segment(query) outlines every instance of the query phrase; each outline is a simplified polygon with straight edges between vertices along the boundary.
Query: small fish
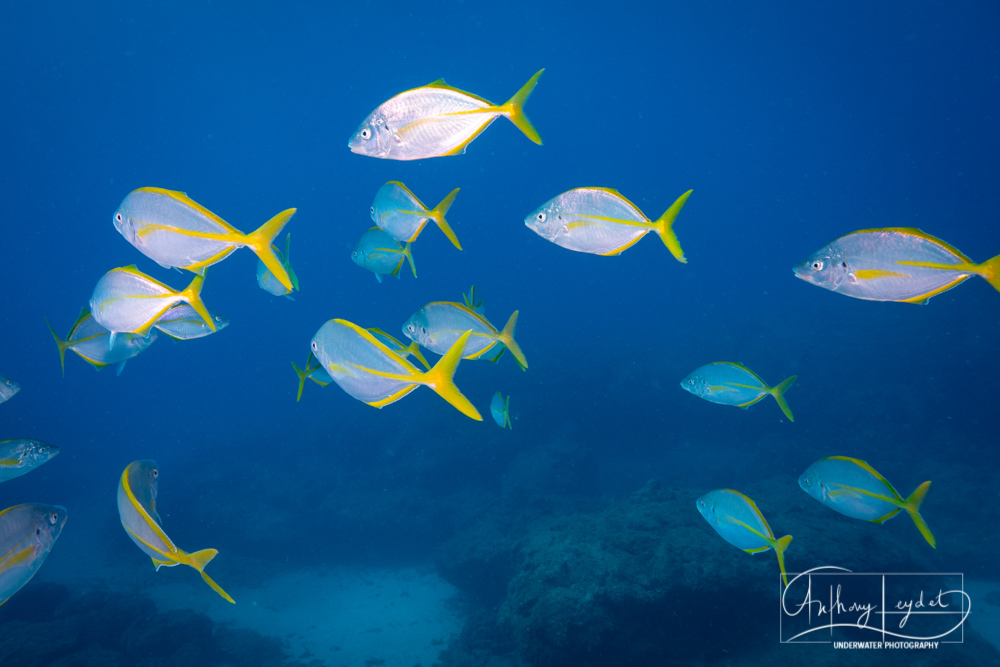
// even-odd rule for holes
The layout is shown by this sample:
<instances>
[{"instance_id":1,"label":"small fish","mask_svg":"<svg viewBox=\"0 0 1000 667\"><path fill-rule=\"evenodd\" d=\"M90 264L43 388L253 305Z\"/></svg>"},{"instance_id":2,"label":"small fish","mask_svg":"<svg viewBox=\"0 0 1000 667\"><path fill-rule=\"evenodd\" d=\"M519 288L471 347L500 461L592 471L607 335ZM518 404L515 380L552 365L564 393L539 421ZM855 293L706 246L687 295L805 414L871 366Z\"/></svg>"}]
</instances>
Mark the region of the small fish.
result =
<instances>
[{"instance_id":1,"label":"small fish","mask_svg":"<svg viewBox=\"0 0 1000 667\"><path fill-rule=\"evenodd\" d=\"M480 293L476 290L476 286L472 285L468 294L463 293L463 304L469 309L484 317L485 317L485 304Z\"/></svg>"},{"instance_id":2,"label":"small fish","mask_svg":"<svg viewBox=\"0 0 1000 667\"><path fill-rule=\"evenodd\" d=\"M428 220L433 220L455 247L461 250L461 245L445 217L460 189L455 189L450 193L433 209L428 209L403 183L391 181L384 184L377 193L371 209L371 216L376 225L390 236L401 242L414 242L425 226Z\"/></svg>"},{"instance_id":3,"label":"small fish","mask_svg":"<svg viewBox=\"0 0 1000 667\"><path fill-rule=\"evenodd\" d=\"M492 397L490 408L491 414L495 422L502 428L506 426L512 430L511 420L509 414L509 404L510 398L508 395L506 402L499 391Z\"/></svg>"},{"instance_id":4,"label":"small fish","mask_svg":"<svg viewBox=\"0 0 1000 667\"><path fill-rule=\"evenodd\" d=\"M719 489L708 493L699 498L696 503L699 511L712 528L726 541L747 553L754 554L774 549L784 583L788 585L784 561L784 552L793 538L790 534L776 540L767 522L753 500L738 491L727 489Z\"/></svg>"},{"instance_id":5,"label":"small fish","mask_svg":"<svg viewBox=\"0 0 1000 667\"><path fill-rule=\"evenodd\" d=\"M354 153L385 159L412 160L462 154L470 143L499 116L508 117L532 142L541 145L541 138L524 112L523 107L545 69L539 71L506 103L498 106L480 97L447 85L441 78L425 86L402 92L377 107L362 123L349 140L348 147Z\"/></svg>"},{"instance_id":6,"label":"small fish","mask_svg":"<svg viewBox=\"0 0 1000 667\"><path fill-rule=\"evenodd\" d=\"M500 346L510 350L521 369L526 370L528 365L523 353L513 338L519 311L512 313L503 330L499 331L485 318L462 304L451 302L431 302L412 315L403 326L403 333L412 340L438 354L444 354L465 331L472 331L463 353L463 359L491 358L489 352Z\"/></svg>"},{"instance_id":7,"label":"small fish","mask_svg":"<svg viewBox=\"0 0 1000 667\"><path fill-rule=\"evenodd\" d=\"M12 439L0 441L0 482L4 482L25 474L39 467L59 454L60 450L57 446L31 439Z\"/></svg>"},{"instance_id":8,"label":"small fish","mask_svg":"<svg viewBox=\"0 0 1000 667\"><path fill-rule=\"evenodd\" d=\"M215 323L201 299L200 294L204 280L204 275L197 275L184 291L178 291L138 271L135 265L111 270L101 278L96 286L90 301L91 314L96 321L111 332L109 339L109 349L114 347L116 333L127 332L145 336L161 317L174 305L182 302L191 305L211 330L215 332Z\"/></svg>"},{"instance_id":9,"label":"small fish","mask_svg":"<svg viewBox=\"0 0 1000 667\"><path fill-rule=\"evenodd\" d=\"M710 402L739 407L746 409L768 395L773 396L788 420L794 422L794 417L783 395L798 377L791 376L775 387L771 388L755 373L741 364L730 362L714 362L696 369L681 382L681 388Z\"/></svg>"},{"instance_id":10,"label":"small fish","mask_svg":"<svg viewBox=\"0 0 1000 667\"><path fill-rule=\"evenodd\" d=\"M214 549L207 549L192 553L185 552L177 548L163 530L161 520L156 510L156 501L158 493L158 467L154 460L138 460L129 464L123 472L119 482L117 500L121 521L126 532L139 548L151 558L156 570L162 567L172 567L182 563L196 569L211 588L230 603L234 603L233 599L204 572L204 568L219 552Z\"/></svg>"},{"instance_id":11,"label":"small fish","mask_svg":"<svg viewBox=\"0 0 1000 667\"><path fill-rule=\"evenodd\" d=\"M893 486L866 462L858 459L840 456L831 456L813 463L799 478L799 486L814 499L846 516L881 524L905 509L920 532L931 546L936 548L936 540L919 511L921 505L931 483L927 481L920 485L908 498L904 499Z\"/></svg>"},{"instance_id":12,"label":"small fish","mask_svg":"<svg viewBox=\"0 0 1000 667\"><path fill-rule=\"evenodd\" d=\"M332 378L323 367L310 351L305 368L301 369L292 361L292 365L299 379L296 402L300 401L306 379L311 379L322 387L324 387L333 382Z\"/></svg>"},{"instance_id":13,"label":"small fish","mask_svg":"<svg viewBox=\"0 0 1000 667\"><path fill-rule=\"evenodd\" d=\"M9 400L21 389L19 383L4 377L0 375L0 404Z\"/></svg>"},{"instance_id":14,"label":"small fish","mask_svg":"<svg viewBox=\"0 0 1000 667\"><path fill-rule=\"evenodd\" d=\"M629 248L649 232L655 232L678 261L686 263L681 246L673 230L673 223L692 191L683 193L656 222L648 220L637 206L613 189L597 187L584 187L568 191L548 201L525 218L525 225L544 239L571 250L600 255L617 255Z\"/></svg>"},{"instance_id":15,"label":"small fish","mask_svg":"<svg viewBox=\"0 0 1000 667\"><path fill-rule=\"evenodd\" d=\"M381 342L370 332L344 320L334 319L324 324L314 337L311 344L312 352L337 384L351 396L369 405L380 408L401 399L419 386L428 386L466 416L481 421L481 415L455 385L452 378L461 358L461 353L471 333L464 333L434 367L424 373Z\"/></svg>"},{"instance_id":16,"label":"small fish","mask_svg":"<svg viewBox=\"0 0 1000 667\"><path fill-rule=\"evenodd\" d=\"M157 330L150 330L146 337L129 333L117 334L113 344L109 343L111 332L94 320L89 309L83 308L80 315L69 331L66 340L60 339L46 319L47 325L58 347L63 375L65 375L65 353L67 349L71 350L99 371L110 365L117 364L117 375L120 375L127 361L136 356L149 347L158 337Z\"/></svg>"},{"instance_id":17,"label":"small fish","mask_svg":"<svg viewBox=\"0 0 1000 667\"><path fill-rule=\"evenodd\" d=\"M411 341L410 345L405 345L400 341L382 330L378 328L368 328L367 330L380 342L404 359L408 358L411 355L418 360L423 366L425 370L430 370L430 366L426 359L420 351L419 344L415 341Z\"/></svg>"},{"instance_id":18,"label":"small fish","mask_svg":"<svg viewBox=\"0 0 1000 667\"><path fill-rule=\"evenodd\" d=\"M7 601L31 579L45 561L66 522L67 511L63 506L28 503L10 507L0 512L0 606Z\"/></svg>"},{"instance_id":19,"label":"small fish","mask_svg":"<svg viewBox=\"0 0 1000 667\"><path fill-rule=\"evenodd\" d=\"M133 191L127 195L113 216L114 226L133 246L165 268L175 267L202 274L204 269L224 259L238 248L246 246L254 252L288 291L294 287L290 276L273 250L272 242L296 211L293 207L279 213L251 234L244 234L207 209L190 199L185 193L152 187L144 187Z\"/></svg>"},{"instance_id":20,"label":"small fish","mask_svg":"<svg viewBox=\"0 0 1000 667\"><path fill-rule=\"evenodd\" d=\"M290 295L292 290L284 286L274 275L263 261L259 259L256 273L258 285L265 291L275 296L288 296L289 300L294 300ZM299 291L299 282L295 273L290 264L289 254L290 250L290 232L286 237L285 250L283 254L276 246L272 245L271 248L281 264L285 268L294 289Z\"/></svg>"},{"instance_id":21,"label":"small fish","mask_svg":"<svg viewBox=\"0 0 1000 667\"><path fill-rule=\"evenodd\" d=\"M793 268L796 277L828 290L858 299L925 304L932 297L956 286L975 274L981 276L1000 291L1000 254L981 264L975 263L954 247L916 228L885 228L856 231L839 238L823 247Z\"/></svg>"},{"instance_id":22,"label":"small fish","mask_svg":"<svg viewBox=\"0 0 1000 667\"><path fill-rule=\"evenodd\" d=\"M209 313L214 325L214 331L208 327L205 322L193 307L185 303L181 303L173 306L159 319L155 322L154 327L173 339L179 341L191 340L203 337L222 330L229 325L229 320L215 313Z\"/></svg>"},{"instance_id":23,"label":"small fish","mask_svg":"<svg viewBox=\"0 0 1000 667\"><path fill-rule=\"evenodd\" d=\"M417 277L415 266L411 250L411 243L407 242L405 247L385 232L376 226L367 230L360 238L353 249L351 257L356 264L374 273L377 279L381 284L383 275L394 275L399 277L399 271L404 261L408 260L413 276Z\"/></svg>"}]
</instances>

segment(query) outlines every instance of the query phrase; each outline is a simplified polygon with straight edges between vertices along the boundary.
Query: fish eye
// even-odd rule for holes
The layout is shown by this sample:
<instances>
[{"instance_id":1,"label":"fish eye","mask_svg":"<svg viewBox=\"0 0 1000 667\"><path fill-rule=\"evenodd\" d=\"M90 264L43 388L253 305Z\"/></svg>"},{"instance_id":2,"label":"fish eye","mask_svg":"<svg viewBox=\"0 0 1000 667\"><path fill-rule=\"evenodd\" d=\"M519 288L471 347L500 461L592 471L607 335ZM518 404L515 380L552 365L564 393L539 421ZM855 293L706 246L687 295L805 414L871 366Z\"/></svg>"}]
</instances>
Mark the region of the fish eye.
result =
<instances>
[{"instance_id":1,"label":"fish eye","mask_svg":"<svg viewBox=\"0 0 1000 667\"><path fill-rule=\"evenodd\" d=\"M59 516L57 512L52 512L49 516L49 520L52 525L56 524L58 520Z\"/></svg>"},{"instance_id":2,"label":"fish eye","mask_svg":"<svg viewBox=\"0 0 1000 667\"><path fill-rule=\"evenodd\" d=\"M318 345L314 342L312 342L311 347L314 352L318 351Z\"/></svg>"},{"instance_id":3,"label":"fish eye","mask_svg":"<svg viewBox=\"0 0 1000 667\"><path fill-rule=\"evenodd\" d=\"M370 212L373 216L375 212L375 211L374 207L373 205L370 209Z\"/></svg>"},{"instance_id":4,"label":"fish eye","mask_svg":"<svg viewBox=\"0 0 1000 667\"><path fill-rule=\"evenodd\" d=\"M370 129L366 127L366 128L362 129L360 135L363 140L367 140L371 138L371 134L372 134Z\"/></svg>"},{"instance_id":5,"label":"fish eye","mask_svg":"<svg viewBox=\"0 0 1000 667\"><path fill-rule=\"evenodd\" d=\"M411 323L407 325L407 327L410 332L414 332L415 330L415 325Z\"/></svg>"},{"instance_id":6,"label":"fish eye","mask_svg":"<svg viewBox=\"0 0 1000 667\"><path fill-rule=\"evenodd\" d=\"M153 479L157 479L158 477L158 469L153 468L151 472Z\"/></svg>"},{"instance_id":7,"label":"fish eye","mask_svg":"<svg viewBox=\"0 0 1000 667\"><path fill-rule=\"evenodd\" d=\"M823 269L824 263L820 260L816 260L812 262L811 267L814 271L820 271Z\"/></svg>"},{"instance_id":8,"label":"fish eye","mask_svg":"<svg viewBox=\"0 0 1000 667\"><path fill-rule=\"evenodd\" d=\"M803 481L806 486L811 486L812 484L811 480L809 478L805 478Z\"/></svg>"},{"instance_id":9,"label":"fish eye","mask_svg":"<svg viewBox=\"0 0 1000 667\"><path fill-rule=\"evenodd\" d=\"M426 335L427 333L427 332L426 328L422 327L421 328L421 332Z\"/></svg>"},{"instance_id":10,"label":"fish eye","mask_svg":"<svg viewBox=\"0 0 1000 667\"><path fill-rule=\"evenodd\" d=\"M539 212L536 216L536 220L540 223L544 222L546 219L546 214L543 212Z\"/></svg>"},{"instance_id":11,"label":"fish eye","mask_svg":"<svg viewBox=\"0 0 1000 667\"><path fill-rule=\"evenodd\" d=\"M122 214L119 212L117 212L115 217L117 222L122 222L123 218Z\"/></svg>"}]
</instances>

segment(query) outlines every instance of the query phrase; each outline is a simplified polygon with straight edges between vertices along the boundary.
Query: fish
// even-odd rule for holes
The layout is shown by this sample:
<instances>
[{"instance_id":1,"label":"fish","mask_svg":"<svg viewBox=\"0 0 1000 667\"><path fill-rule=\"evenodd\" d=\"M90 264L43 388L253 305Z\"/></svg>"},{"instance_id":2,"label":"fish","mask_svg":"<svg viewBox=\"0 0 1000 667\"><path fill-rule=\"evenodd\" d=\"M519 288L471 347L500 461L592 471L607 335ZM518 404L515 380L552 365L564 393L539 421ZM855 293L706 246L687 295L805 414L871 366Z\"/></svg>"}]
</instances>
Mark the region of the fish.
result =
<instances>
[{"instance_id":1,"label":"fish","mask_svg":"<svg viewBox=\"0 0 1000 667\"><path fill-rule=\"evenodd\" d=\"M528 367L525 356L513 338L519 311L513 313L502 330L498 330L485 318L462 304L451 302L433 302L427 304L411 316L403 325L404 335L437 354L444 354L465 331L472 331L463 353L464 359L490 358L489 352L499 346L508 348L523 371Z\"/></svg>"},{"instance_id":2,"label":"fish","mask_svg":"<svg viewBox=\"0 0 1000 667\"><path fill-rule=\"evenodd\" d=\"M411 243L407 242L405 247L378 227L371 227L360 238L353 249L351 257L356 264L374 273L377 279L381 284L383 275L394 275L399 277L399 271L404 261L408 260L414 279L417 275L411 249Z\"/></svg>"},{"instance_id":3,"label":"fish","mask_svg":"<svg viewBox=\"0 0 1000 667\"><path fill-rule=\"evenodd\" d=\"M422 371L381 342L370 332L350 322L339 319L332 319L325 323L311 340L312 352L337 384L349 395L371 406L381 408L404 397L419 386L429 387L466 416L481 422L482 416L459 390L452 379L471 331L463 334L430 371Z\"/></svg>"},{"instance_id":4,"label":"fish","mask_svg":"<svg viewBox=\"0 0 1000 667\"><path fill-rule=\"evenodd\" d=\"M916 228L885 228L856 231L836 239L793 267L795 276L809 283L840 294L864 300L926 304L932 297L951 289L974 275L983 276L995 289L1000 290L1000 254L978 265L953 246Z\"/></svg>"},{"instance_id":5,"label":"fish","mask_svg":"<svg viewBox=\"0 0 1000 667\"><path fill-rule=\"evenodd\" d=\"M541 237L562 247L575 251L607 256L620 254L637 242L650 231L656 233L674 257L681 263L688 263L672 226L692 191L685 192L655 221L648 220L637 206L613 189L600 187L585 187L568 190L538 207L524 219L525 225Z\"/></svg>"},{"instance_id":6,"label":"fish","mask_svg":"<svg viewBox=\"0 0 1000 667\"><path fill-rule=\"evenodd\" d=\"M126 332L145 336L156 323L170 308L179 303L187 303L195 310L212 332L216 330L215 323L201 299L200 295L205 275L196 275L187 288L182 291L178 291L138 271L135 265L110 270L97 283L89 304L93 318L112 333L109 338L109 349L114 347L116 334Z\"/></svg>"},{"instance_id":7,"label":"fish","mask_svg":"<svg viewBox=\"0 0 1000 667\"><path fill-rule=\"evenodd\" d=\"M25 474L39 467L59 454L60 449L56 446L38 440L22 438L0 441L0 482L5 482Z\"/></svg>"},{"instance_id":8,"label":"fish","mask_svg":"<svg viewBox=\"0 0 1000 667\"><path fill-rule=\"evenodd\" d=\"M773 549L776 555L784 584L788 585L784 561L784 553L793 538L790 534L776 540L769 525L753 500L740 492L730 489L718 489L701 496L696 502L697 509L709 524L725 541L750 554L754 554Z\"/></svg>"},{"instance_id":9,"label":"fish","mask_svg":"<svg viewBox=\"0 0 1000 667\"><path fill-rule=\"evenodd\" d=\"M65 351L70 350L99 371L110 365L117 365L116 375L120 375L127 361L135 357L149 347L158 337L158 330L150 330L146 337L129 333L117 334L113 344L109 343L112 332L101 325L94 319L89 309L83 308L78 318L72 326L65 340L61 339L46 319L46 323L58 347L63 376L65 376Z\"/></svg>"},{"instance_id":10,"label":"fish","mask_svg":"<svg viewBox=\"0 0 1000 667\"><path fill-rule=\"evenodd\" d=\"M842 456L832 456L815 461L798 479L799 486L809 495L823 504L846 516L879 524L883 523L903 510L908 513L921 534L932 547L936 548L936 540L919 510L932 481L925 481L905 500L888 481L863 460Z\"/></svg>"},{"instance_id":11,"label":"fish","mask_svg":"<svg viewBox=\"0 0 1000 667\"><path fill-rule=\"evenodd\" d=\"M411 341L410 345L405 345L400 341L379 328L368 328L367 330L380 342L397 354L405 359L412 355L415 358L422 364L425 370L430 370L430 366L426 359L420 351L419 344L415 341Z\"/></svg>"},{"instance_id":12,"label":"fish","mask_svg":"<svg viewBox=\"0 0 1000 667\"><path fill-rule=\"evenodd\" d=\"M153 187L142 187L129 193L114 214L113 223L117 231L142 253L165 268L175 267L202 274L204 269L222 260L240 247L249 247L288 291L294 286L288 273L274 251L271 244L297 210L292 207L276 215L251 234L245 234L190 198L186 193Z\"/></svg>"},{"instance_id":13,"label":"fish","mask_svg":"<svg viewBox=\"0 0 1000 667\"><path fill-rule=\"evenodd\" d=\"M122 524L127 534L144 553L151 557L156 570L162 567L172 567L180 564L187 565L197 570L205 582L216 592L230 603L236 602L213 580L203 571L218 553L215 548L188 553L176 547L163 530L161 520L156 510L156 501L158 494L158 466L154 460L135 460L127 466L120 477L117 495L118 508Z\"/></svg>"},{"instance_id":14,"label":"fish","mask_svg":"<svg viewBox=\"0 0 1000 667\"><path fill-rule=\"evenodd\" d=\"M61 533L67 519L67 511L63 506L29 503L10 507L0 512L0 605L4 604L30 580L43 564Z\"/></svg>"},{"instance_id":15,"label":"fish","mask_svg":"<svg viewBox=\"0 0 1000 667\"><path fill-rule=\"evenodd\" d=\"M20 384L3 376L0 376L0 404L7 401L20 391Z\"/></svg>"},{"instance_id":16,"label":"fish","mask_svg":"<svg viewBox=\"0 0 1000 667\"><path fill-rule=\"evenodd\" d=\"M510 398L508 395L506 402L499 391L492 397L490 408L491 414L494 420L501 428L506 427L512 429L509 413L509 404Z\"/></svg>"},{"instance_id":17,"label":"fish","mask_svg":"<svg viewBox=\"0 0 1000 667\"><path fill-rule=\"evenodd\" d=\"M203 337L222 330L230 324L229 320L215 313L210 312L209 314L214 324L214 331L208 327L205 322L193 307L186 303L181 303L173 306L161 317L154 323L154 328L162 332L174 340L181 341L191 340Z\"/></svg>"},{"instance_id":18,"label":"fish","mask_svg":"<svg viewBox=\"0 0 1000 667\"><path fill-rule=\"evenodd\" d=\"M411 160L463 154L470 143L498 117L505 116L532 141L540 146L542 139L524 112L524 105L545 69L538 71L508 102L498 106L485 99L450 86L442 78L424 86L402 92L380 105L368 115L349 139L348 146L353 153L384 159Z\"/></svg>"},{"instance_id":19,"label":"fish","mask_svg":"<svg viewBox=\"0 0 1000 667\"><path fill-rule=\"evenodd\" d=\"M463 304L469 309L484 317L486 313L485 304L480 294L477 290L475 285L472 285L468 294L463 293Z\"/></svg>"},{"instance_id":20,"label":"fish","mask_svg":"<svg viewBox=\"0 0 1000 667\"><path fill-rule=\"evenodd\" d=\"M436 224L457 249L462 249L457 237L445 217L460 189L454 189L434 208L429 210L402 182L390 181L381 186L377 193L371 208L371 216L376 225L390 236L400 242L415 242L428 220L433 220Z\"/></svg>"},{"instance_id":21,"label":"fish","mask_svg":"<svg viewBox=\"0 0 1000 667\"><path fill-rule=\"evenodd\" d=\"M290 295L292 290L281 283L263 261L259 259L256 274L258 285L265 291L275 296L287 296L290 300L294 300ZM285 250L283 254L276 246L272 245L271 248L288 275L294 290L299 291L299 282L297 276L291 266L289 257L290 247L290 233L286 235Z\"/></svg>"},{"instance_id":22,"label":"fish","mask_svg":"<svg viewBox=\"0 0 1000 667\"><path fill-rule=\"evenodd\" d=\"M794 422L793 414L783 395L796 380L798 376L791 376L773 388L768 386L760 377L742 364L730 362L714 362L695 369L681 382L681 388L703 399L715 403L740 407L745 409L769 395L774 397L782 411L789 420Z\"/></svg>"},{"instance_id":23,"label":"fish","mask_svg":"<svg viewBox=\"0 0 1000 667\"><path fill-rule=\"evenodd\" d=\"M292 365L299 379L296 403L300 401L303 392L305 380L311 379L322 387L324 387L333 382L332 378L323 367L311 352L310 353L304 369L299 368L293 361Z\"/></svg>"}]
</instances>

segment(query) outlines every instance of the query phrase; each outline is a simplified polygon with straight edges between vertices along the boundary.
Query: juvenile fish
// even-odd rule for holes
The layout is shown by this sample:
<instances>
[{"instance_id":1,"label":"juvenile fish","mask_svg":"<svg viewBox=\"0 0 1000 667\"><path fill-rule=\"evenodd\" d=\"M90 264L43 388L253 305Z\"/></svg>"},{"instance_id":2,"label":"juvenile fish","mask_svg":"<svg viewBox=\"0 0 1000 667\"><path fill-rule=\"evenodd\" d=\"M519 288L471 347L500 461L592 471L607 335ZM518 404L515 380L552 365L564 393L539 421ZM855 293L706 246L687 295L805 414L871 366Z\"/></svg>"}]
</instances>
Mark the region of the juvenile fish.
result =
<instances>
[{"instance_id":1,"label":"juvenile fish","mask_svg":"<svg viewBox=\"0 0 1000 667\"><path fill-rule=\"evenodd\" d=\"M381 284L383 275L392 275L399 276L399 271L404 261L408 260L413 276L417 277L410 241L403 247L400 243L378 227L374 227L367 230L360 238L353 249L351 257L356 264L374 273L377 279Z\"/></svg>"},{"instance_id":2,"label":"juvenile fish","mask_svg":"<svg viewBox=\"0 0 1000 667\"><path fill-rule=\"evenodd\" d=\"M442 78L427 85L400 93L378 106L361 124L349 140L348 147L354 153L385 159L410 160L461 154L471 142L499 116L507 117L534 143L541 144L541 138L525 114L523 107L544 70L540 70L506 103L498 106L480 97L447 85Z\"/></svg>"},{"instance_id":3,"label":"juvenile fish","mask_svg":"<svg viewBox=\"0 0 1000 667\"><path fill-rule=\"evenodd\" d=\"M251 234L244 234L215 214L189 198L186 193L145 186L129 193L113 216L114 226L128 241L145 255L166 268L176 267L201 274L205 268L222 260L240 247L249 247L260 259L288 291L294 287L291 278L272 248L272 242L297 210L292 208L279 213Z\"/></svg>"},{"instance_id":4,"label":"juvenile fish","mask_svg":"<svg viewBox=\"0 0 1000 667\"><path fill-rule=\"evenodd\" d=\"M600 255L617 255L629 248L649 232L656 232L676 260L686 263L681 246L673 230L673 223L692 191L683 193L659 219L651 221L630 201L613 189L597 187L584 187L568 191L550 200L529 214L524 220L526 226L544 239L571 250Z\"/></svg>"},{"instance_id":5,"label":"juvenile fish","mask_svg":"<svg viewBox=\"0 0 1000 667\"><path fill-rule=\"evenodd\" d=\"M983 276L995 289L1000 290L1000 254L978 265L954 247L916 228L883 228L857 231L839 238L814 253L792 268L797 277L819 287L844 295L865 300L902 302L924 304L932 297L956 286L974 275Z\"/></svg>"},{"instance_id":6,"label":"juvenile fish","mask_svg":"<svg viewBox=\"0 0 1000 667\"><path fill-rule=\"evenodd\" d=\"M459 191L458 187L450 193L433 209L429 209L402 182L390 181L381 186L371 208L371 216L376 225L397 241L404 242L414 242L425 226L428 220L433 220L457 249L462 249L456 236L445 217Z\"/></svg>"},{"instance_id":7,"label":"juvenile fish","mask_svg":"<svg viewBox=\"0 0 1000 667\"><path fill-rule=\"evenodd\" d=\"M713 403L740 407L745 409L769 395L774 397L779 406L789 421L795 422L793 415L783 395L796 380L798 376L791 376L773 388L768 386L759 376L741 364L730 362L714 362L696 369L681 382L681 387L688 392Z\"/></svg>"},{"instance_id":8,"label":"juvenile fish","mask_svg":"<svg viewBox=\"0 0 1000 667\"><path fill-rule=\"evenodd\" d=\"M204 568L219 553L214 548L188 553L176 547L163 530L161 520L156 510L156 501L158 493L158 468L154 460L139 460L129 464L121 475L118 488L117 501L121 522L126 532L136 545L151 558L156 570L162 567L172 567L180 564L187 565L197 570L208 585L222 597L233 604L233 599L204 572Z\"/></svg>"},{"instance_id":9,"label":"juvenile fish","mask_svg":"<svg viewBox=\"0 0 1000 667\"><path fill-rule=\"evenodd\" d=\"M799 486L812 497L828 507L847 516L879 524L883 523L903 510L907 512L920 532L931 546L936 548L936 540L919 511L921 505L931 483L927 481L920 485L909 497L904 499L891 484L866 462L858 459L840 456L832 456L820 460L811 465L799 478Z\"/></svg>"},{"instance_id":10,"label":"juvenile fish","mask_svg":"<svg viewBox=\"0 0 1000 667\"><path fill-rule=\"evenodd\" d=\"M292 290L281 283L262 260L258 260L257 271L256 275L258 284L263 290L275 296L288 296L289 299L294 300L290 295ZM290 248L290 232L286 237L285 250L283 254L276 246L272 245L272 250L287 273L294 289L299 291L299 282L295 273L290 264L289 254Z\"/></svg>"},{"instance_id":11,"label":"juvenile fish","mask_svg":"<svg viewBox=\"0 0 1000 667\"><path fill-rule=\"evenodd\" d=\"M25 474L54 458L60 451L58 447L41 441L30 439L12 439L0 441L0 482L5 482Z\"/></svg>"},{"instance_id":12,"label":"juvenile fish","mask_svg":"<svg viewBox=\"0 0 1000 667\"><path fill-rule=\"evenodd\" d=\"M94 320L89 309L83 308L80 315L71 327L66 340L60 339L46 319L47 325L58 347L63 377L65 373L65 351L70 350L99 371L108 366L117 364L117 375L120 375L127 361L136 356L149 347L157 338L158 334L157 330L150 330L146 337L128 333L117 334L113 344L109 343L111 332Z\"/></svg>"},{"instance_id":13,"label":"juvenile fish","mask_svg":"<svg viewBox=\"0 0 1000 667\"><path fill-rule=\"evenodd\" d=\"M508 395L506 402L499 391L492 397L490 408L491 414L494 420L501 428L505 427L512 429L509 413L509 404L510 398Z\"/></svg>"},{"instance_id":14,"label":"juvenile fish","mask_svg":"<svg viewBox=\"0 0 1000 667\"><path fill-rule=\"evenodd\" d=\"M203 337L222 330L229 325L229 320L215 313L209 313L214 325L214 330L210 328L193 307L185 302L173 306L161 317L155 322L154 327L173 339L180 341L191 340Z\"/></svg>"},{"instance_id":15,"label":"juvenile fish","mask_svg":"<svg viewBox=\"0 0 1000 667\"><path fill-rule=\"evenodd\" d=\"M7 601L31 579L44 562L61 533L66 521L66 509L60 506L29 503L7 508L0 513L0 606Z\"/></svg>"},{"instance_id":16,"label":"juvenile fish","mask_svg":"<svg viewBox=\"0 0 1000 667\"><path fill-rule=\"evenodd\" d=\"M726 541L747 553L754 554L774 549L784 583L788 585L784 561L784 552L793 538L789 534L777 540L767 522L753 500L738 491L727 489L718 489L702 496L696 502L698 510L713 529Z\"/></svg>"},{"instance_id":17,"label":"juvenile fish","mask_svg":"<svg viewBox=\"0 0 1000 667\"><path fill-rule=\"evenodd\" d=\"M465 331L472 331L463 353L463 359L489 358L499 345L510 350L519 366L524 370L528 367L526 359L514 337L519 310L513 313L502 330L498 330L485 318L462 304L451 302L433 302L426 305L411 316L403 326L403 333L412 340L438 354L444 354Z\"/></svg>"},{"instance_id":18,"label":"juvenile fish","mask_svg":"<svg viewBox=\"0 0 1000 667\"><path fill-rule=\"evenodd\" d=\"M9 400L21 389L19 383L4 377L0 375L0 404Z\"/></svg>"}]
</instances>

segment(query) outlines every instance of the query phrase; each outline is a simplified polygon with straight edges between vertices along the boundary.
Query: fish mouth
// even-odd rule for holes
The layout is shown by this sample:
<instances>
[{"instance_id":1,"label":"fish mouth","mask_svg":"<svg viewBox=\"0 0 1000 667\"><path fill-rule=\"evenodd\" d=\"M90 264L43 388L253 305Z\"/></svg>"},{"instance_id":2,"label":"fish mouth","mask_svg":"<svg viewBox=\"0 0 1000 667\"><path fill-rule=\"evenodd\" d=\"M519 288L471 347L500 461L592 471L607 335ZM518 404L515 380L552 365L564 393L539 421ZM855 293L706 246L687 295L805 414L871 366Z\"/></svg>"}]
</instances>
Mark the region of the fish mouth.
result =
<instances>
[{"instance_id":1,"label":"fish mouth","mask_svg":"<svg viewBox=\"0 0 1000 667\"><path fill-rule=\"evenodd\" d=\"M812 271L810 262L803 262L793 266L793 273L797 278L811 282Z\"/></svg>"}]
</instances>

